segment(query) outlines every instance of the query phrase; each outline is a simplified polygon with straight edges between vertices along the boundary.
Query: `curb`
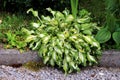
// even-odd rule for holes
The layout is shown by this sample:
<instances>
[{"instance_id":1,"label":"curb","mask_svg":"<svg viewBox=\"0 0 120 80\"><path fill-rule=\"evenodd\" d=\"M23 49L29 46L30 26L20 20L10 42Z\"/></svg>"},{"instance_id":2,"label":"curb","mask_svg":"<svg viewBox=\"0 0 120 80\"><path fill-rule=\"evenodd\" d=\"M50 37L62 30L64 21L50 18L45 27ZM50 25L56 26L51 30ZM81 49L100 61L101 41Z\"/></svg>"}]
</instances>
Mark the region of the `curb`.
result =
<instances>
[{"instance_id":1,"label":"curb","mask_svg":"<svg viewBox=\"0 0 120 80\"><path fill-rule=\"evenodd\" d=\"M18 64L22 64L32 61L38 61L36 62L41 61L41 59L38 55L37 52L31 51L26 52L22 53L19 52L19 50L13 49L0 49L0 65L9 65Z\"/></svg>"},{"instance_id":2,"label":"curb","mask_svg":"<svg viewBox=\"0 0 120 80\"><path fill-rule=\"evenodd\" d=\"M32 61L39 62L37 61L41 62L43 60L38 56L37 52L33 51L23 52L25 53L20 53L19 50L13 49L0 49L0 65L9 65L18 64L22 64ZM120 60L119 62L120 58L120 51L112 50L106 50L108 51L103 51L102 57L101 58L99 62L99 65L97 66L106 67L120 67Z\"/></svg>"},{"instance_id":3,"label":"curb","mask_svg":"<svg viewBox=\"0 0 120 80\"><path fill-rule=\"evenodd\" d=\"M103 51L102 57L101 57L99 66L106 67L116 67L120 68L120 51L118 50L106 50L108 51Z\"/></svg>"}]
</instances>

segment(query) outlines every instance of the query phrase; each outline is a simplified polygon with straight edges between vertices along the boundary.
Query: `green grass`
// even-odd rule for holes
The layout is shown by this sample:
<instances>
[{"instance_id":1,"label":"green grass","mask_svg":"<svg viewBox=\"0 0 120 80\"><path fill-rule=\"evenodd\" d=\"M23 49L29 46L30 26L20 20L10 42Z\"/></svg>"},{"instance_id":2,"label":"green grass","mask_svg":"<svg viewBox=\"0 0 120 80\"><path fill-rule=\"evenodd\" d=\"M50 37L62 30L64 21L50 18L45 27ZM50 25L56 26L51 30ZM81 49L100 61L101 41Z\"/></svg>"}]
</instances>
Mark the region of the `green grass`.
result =
<instances>
[{"instance_id":1,"label":"green grass","mask_svg":"<svg viewBox=\"0 0 120 80\"><path fill-rule=\"evenodd\" d=\"M5 12L0 12L0 39L3 38L4 34L9 31L15 32L20 30L21 28L25 27L26 28L30 28L30 24L29 23L34 19L31 19L31 17L25 15L17 14L12 14Z\"/></svg>"},{"instance_id":2,"label":"green grass","mask_svg":"<svg viewBox=\"0 0 120 80\"><path fill-rule=\"evenodd\" d=\"M31 25L29 25L30 21L30 20L28 16L26 16L18 14L12 14L4 12L0 13L0 20L2 21L0 25L0 31L1 29L4 30L8 30L6 31L11 30L16 30L14 31L19 30L23 27L27 27Z\"/></svg>"}]
</instances>

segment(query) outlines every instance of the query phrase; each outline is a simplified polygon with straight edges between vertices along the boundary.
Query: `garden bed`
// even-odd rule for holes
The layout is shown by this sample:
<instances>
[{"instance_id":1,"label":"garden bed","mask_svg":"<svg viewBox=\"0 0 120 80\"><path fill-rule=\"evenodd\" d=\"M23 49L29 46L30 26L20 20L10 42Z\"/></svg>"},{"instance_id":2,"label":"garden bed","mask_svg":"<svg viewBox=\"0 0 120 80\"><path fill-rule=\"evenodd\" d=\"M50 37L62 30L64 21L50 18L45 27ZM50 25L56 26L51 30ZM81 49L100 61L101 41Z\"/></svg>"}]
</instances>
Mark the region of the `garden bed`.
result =
<instances>
[{"instance_id":1,"label":"garden bed","mask_svg":"<svg viewBox=\"0 0 120 80\"><path fill-rule=\"evenodd\" d=\"M42 59L38 56L37 52L33 51L29 51L21 53L20 52L19 50L13 49L0 49L0 65L13 65L22 64L32 61L39 62L37 61L42 61ZM102 56L100 60L100 64L97 66L106 67L120 67L120 60L119 62L120 58L120 51L114 50L106 50L108 51L103 51L103 52Z\"/></svg>"}]
</instances>

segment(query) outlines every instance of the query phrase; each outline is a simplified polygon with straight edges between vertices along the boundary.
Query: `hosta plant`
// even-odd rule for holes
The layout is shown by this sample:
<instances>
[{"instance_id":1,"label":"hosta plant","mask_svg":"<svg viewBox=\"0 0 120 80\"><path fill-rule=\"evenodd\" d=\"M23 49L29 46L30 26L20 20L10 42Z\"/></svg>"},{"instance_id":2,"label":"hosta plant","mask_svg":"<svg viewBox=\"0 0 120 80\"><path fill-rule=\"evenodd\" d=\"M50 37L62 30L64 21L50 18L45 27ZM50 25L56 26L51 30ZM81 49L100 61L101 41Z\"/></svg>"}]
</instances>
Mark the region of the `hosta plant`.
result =
<instances>
[{"instance_id":1,"label":"hosta plant","mask_svg":"<svg viewBox=\"0 0 120 80\"><path fill-rule=\"evenodd\" d=\"M79 66L86 66L90 65L90 66L97 63L98 58L101 54L100 50L100 46L98 42L95 40L93 34L92 36L92 32L95 28L96 30L96 24L89 21L92 19L89 17L89 13L85 10L81 10L78 17L76 18L72 17L74 16L68 13L70 12L67 10L62 11L64 12L54 11L49 8L46 9L53 15L51 16L41 16L41 19L38 15L38 12L31 9L28 10L28 14L30 11L32 12L34 16L38 18L38 22L34 23L32 23L33 27L34 27L33 30L29 30L24 28L22 29L28 36L25 41L29 43L29 47L33 50L37 50L39 52L39 56L43 58L44 65L45 64L47 64L53 66L57 66L65 71L65 73L70 73L73 71L79 71Z\"/></svg>"}]
</instances>

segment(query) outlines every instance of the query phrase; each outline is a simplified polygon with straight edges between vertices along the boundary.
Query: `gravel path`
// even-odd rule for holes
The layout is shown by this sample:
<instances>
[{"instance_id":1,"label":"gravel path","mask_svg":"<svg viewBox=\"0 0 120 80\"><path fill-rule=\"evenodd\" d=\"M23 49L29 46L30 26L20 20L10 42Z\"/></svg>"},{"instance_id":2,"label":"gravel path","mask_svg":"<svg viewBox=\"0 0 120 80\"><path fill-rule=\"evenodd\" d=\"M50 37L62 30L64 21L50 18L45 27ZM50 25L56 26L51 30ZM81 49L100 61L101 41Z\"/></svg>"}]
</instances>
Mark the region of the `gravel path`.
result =
<instances>
[{"instance_id":1,"label":"gravel path","mask_svg":"<svg viewBox=\"0 0 120 80\"><path fill-rule=\"evenodd\" d=\"M2 65L1 67L0 65L0 80L120 80L120 68L104 68L100 67L86 68L82 70L81 71L81 72L69 74L70 75L65 76L63 72L59 70L53 68L47 67L45 67L36 72L26 69L22 67L18 68L15 68L7 66Z\"/></svg>"}]
</instances>

